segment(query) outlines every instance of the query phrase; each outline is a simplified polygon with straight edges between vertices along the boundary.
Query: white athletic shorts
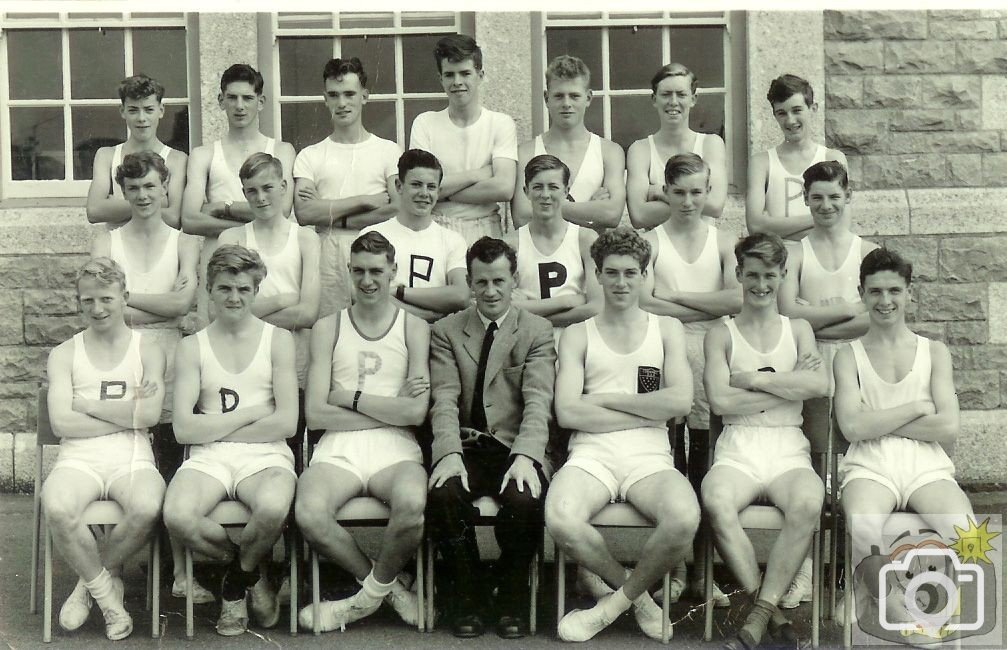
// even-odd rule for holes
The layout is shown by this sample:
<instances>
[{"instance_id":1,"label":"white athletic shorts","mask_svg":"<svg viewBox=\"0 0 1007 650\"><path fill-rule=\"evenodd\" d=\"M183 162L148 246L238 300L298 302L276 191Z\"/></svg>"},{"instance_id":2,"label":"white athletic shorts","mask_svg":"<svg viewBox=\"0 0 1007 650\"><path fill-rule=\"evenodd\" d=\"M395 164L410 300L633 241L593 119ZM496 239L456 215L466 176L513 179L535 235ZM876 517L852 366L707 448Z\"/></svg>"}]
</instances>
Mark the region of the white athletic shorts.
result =
<instances>
[{"instance_id":1,"label":"white athletic shorts","mask_svg":"<svg viewBox=\"0 0 1007 650\"><path fill-rule=\"evenodd\" d=\"M229 498L236 499L236 487L245 479L263 470L275 467L288 471L296 479L293 454L285 441L254 443L218 441L209 443L189 446L189 456L181 465L180 470L189 469L201 472L218 480L224 487Z\"/></svg>"},{"instance_id":2,"label":"white athletic shorts","mask_svg":"<svg viewBox=\"0 0 1007 650\"><path fill-rule=\"evenodd\" d=\"M937 442L925 442L889 435L880 438L852 443L839 465L839 474L843 489L851 481L857 479L868 479L884 485L893 493L897 501L897 509L902 510L906 509L909 498L919 488L936 481L943 480L955 481L955 466L943 448Z\"/></svg>"},{"instance_id":3,"label":"white athletic shorts","mask_svg":"<svg viewBox=\"0 0 1007 650\"><path fill-rule=\"evenodd\" d=\"M53 469L68 468L82 472L93 478L97 483L101 492L101 499L107 499L110 487L114 482L135 472L148 470L158 474L150 441L146 432L124 431L90 438L63 438L60 443L60 449Z\"/></svg>"},{"instance_id":4,"label":"white athletic shorts","mask_svg":"<svg viewBox=\"0 0 1007 650\"><path fill-rule=\"evenodd\" d=\"M407 428L389 426L381 428L347 431L327 431L315 446L309 466L321 463L329 464L354 474L360 481L366 492L370 478L381 471L401 462L414 462L422 465L422 452L413 435Z\"/></svg>"},{"instance_id":5,"label":"white athletic shorts","mask_svg":"<svg viewBox=\"0 0 1007 650\"><path fill-rule=\"evenodd\" d=\"M769 427L727 424L716 442L713 467L724 466L736 469L747 475L760 486L762 497L770 484L785 473L795 469L813 470L810 458L810 444L800 428L795 426Z\"/></svg>"},{"instance_id":6,"label":"white athletic shorts","mask_svg":"<svg viewBox=\"0 0 1007 650\"><path fill-rule=\"evenodd\" d=\"M569 455L564 467L577 467L594 477L609 490L611 503L625 499L630 488L637 482L654 474L667 470L676 471L670 449L667 428L643 427L605 433L573 433L569 443Z\"/></svg>"}]
</instances>

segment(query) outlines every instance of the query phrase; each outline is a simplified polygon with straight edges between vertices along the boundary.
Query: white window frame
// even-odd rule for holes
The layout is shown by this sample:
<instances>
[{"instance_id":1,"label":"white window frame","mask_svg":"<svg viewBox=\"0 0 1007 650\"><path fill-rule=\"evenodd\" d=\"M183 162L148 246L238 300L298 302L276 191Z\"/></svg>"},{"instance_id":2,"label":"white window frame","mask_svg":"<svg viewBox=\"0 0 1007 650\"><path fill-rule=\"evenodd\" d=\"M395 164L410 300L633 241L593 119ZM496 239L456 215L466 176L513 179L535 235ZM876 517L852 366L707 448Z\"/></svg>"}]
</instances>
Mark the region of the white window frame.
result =
<instances>
[{"instance_id":1,"label":"white window frame","mask_svg":"<svg viewBox=\"0 0 1007 650\"><path fill-rule=\"evenodd\" d=\"M368 103L393 101L395 105L396 140L399 145L406 149L406 130L404 104L408 100L431 100L444 99L444 92L406 92L404 88L402 35L426 35L467 33L462 12L393 12L393 27L340 27L339 18L341 14L361 15L361 12L338 12L330 14L333 25L329 28L293 28L280 26L278 13L271 14L272 36L272 64L274 72L271 83L274 100L274 132L283 133L281 106L286 104L309 103L320 103L323 92L320 85L317 93L309 95L280 95L280 67L279 40L285 37L331 37L333 41L332 58L341 57L341 37L380 36L394 36L395 93L369 93ZM454 24L439 26L402 26L402 14L434 13L453 16Z\"/></svg>"},{"instance_id":2,"label":"white window frame","mask_svg":"<svg viewBox=\"0 0 1007 650\"><path fill-rule=\"evenodd\" d=\"M124 78L133 75L133 48L132 29L137 28L166 27L185 29L187 57L193 50L186 14L178 17L150 17L142 13L129 13L97 17L74 17L71 12L60 12L56 18L9 19L15 12L0 14L0 78L0 104L3 108L0 118L0 194L3 198L73 198L86 196L91 180L67 180L73 177L73 134L72 107L120 106L120 99L72 99L71 94L71 72L69 52L69 30L103 28L124 30ZM66 178L62 180L12 180L12 141L10 110L19 107L62 107L64 126L64 166ZM45 30L59 30L61 34L62 98L48 99L10 99L6 33L22 29ZM192 105L189 96L191 66L186 65L187 80L184 98L165 98L163 104L167 106L189 106L191 113ZM129 133L123 123L124 140ZM190 128L190 144L193 136Z\"/></svg>"}]
</instances>

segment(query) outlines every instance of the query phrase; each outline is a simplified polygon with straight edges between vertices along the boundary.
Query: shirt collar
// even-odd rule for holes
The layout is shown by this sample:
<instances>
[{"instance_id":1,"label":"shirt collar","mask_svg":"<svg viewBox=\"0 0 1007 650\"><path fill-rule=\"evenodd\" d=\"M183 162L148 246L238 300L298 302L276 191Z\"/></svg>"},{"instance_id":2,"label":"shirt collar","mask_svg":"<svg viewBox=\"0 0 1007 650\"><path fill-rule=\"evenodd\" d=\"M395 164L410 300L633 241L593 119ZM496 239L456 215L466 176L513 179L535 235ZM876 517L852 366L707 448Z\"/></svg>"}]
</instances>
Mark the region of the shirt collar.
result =
<instances>
[{"instance_id":1,"label":"shirt collar","mask_svg":"<svg viewBox=\"0 0 1007 650\"><path fill-rule=\"evenodd\" d=\"M488 328L491 322L495 322L497 324L497 328L500 329L500 328L508 315L509 315L510 308L504 314L494 321L492 321L483 315L481 311L477 309L476 310L480 320L484 328L484 330Z\"/></svg>"}]
</instances>

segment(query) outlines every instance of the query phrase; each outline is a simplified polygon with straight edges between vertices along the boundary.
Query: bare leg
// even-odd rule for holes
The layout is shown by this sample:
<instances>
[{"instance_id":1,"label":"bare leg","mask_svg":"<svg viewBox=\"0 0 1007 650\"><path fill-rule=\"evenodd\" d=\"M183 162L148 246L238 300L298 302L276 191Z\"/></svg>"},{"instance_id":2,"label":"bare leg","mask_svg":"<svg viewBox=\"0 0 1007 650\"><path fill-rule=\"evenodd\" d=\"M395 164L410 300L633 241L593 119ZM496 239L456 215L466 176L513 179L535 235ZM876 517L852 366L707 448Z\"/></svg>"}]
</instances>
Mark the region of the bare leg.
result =
<instances>
[{"instance_id":1,"label":"bare leg","mask_svg":"<svg viewBox=\"0 0 1007 650\"><path fill-rule=\"evenodd\" d=\"M123 507L124 515L123 522L116 526L107 538L103 554L104 565L118 574L124 561L133 555L148 542L161 513L165 489L164 481L156 470L152 468L148 470L136 471L112 483L109 487L109 497Z\"/></svg>"},{"instance_id":2,"label":"bare leg","mask_svg":"<svg viewBox=\"0 0 1007 650\"><path fill-rule=\"evenodd\" d=\"M780 476L768 486L768 497L785 515L784 525L770 551L765 574L759 594L760 599L776 605L785 593L804 559L811 542L815 526L819 519L824 498L824 487L819 477L811 469L794 469Z\"/></svg>"},{"instance_id":3,"label":"bare leg","mask_svg":"<svg viewBox=\"0 0 1007 650\"><path fill-rule=\"evenodd\" d=\"M222 500L227 496L225 488L217 479L196 470L180 468L166 490L164 506L164 517L165 523L172 537L180 541L182 545L214 559L227 561L233 558L235 549L224 528L207 517L208 513Z\"/></svg>"},{"instance_id":4,"label":"bare leg","mask_svg":"<svg viewBox=\"0 0 1007 650\"><path fill-rule=\"evenodd\" d=\"M87 506L101 497L100 489L94 478L76 469L62 467L51 471L43 486L41 501L47 524L53 537L54 545L78 576L88 583L101 573L103 566L96 541L89 529L82 523L81 516Z\"/></svg>"},{"instance_id":5,"label":"bare leg","mask_svg":"<svg viewBox=\"0 0 1007 650\"><path fill-rule=\"evenodd\" d=\"M321 556L331 559L350 572L359 580L363 580L371 569L371 562L361 550L352 535L335 521L335 513L350 499L361 494L364 488L356 475L346 470L327 463L316 463L305 470L297 482L295 514L299 529L312 546Z\"/></svg>"},{"instance_id":6,"label":"bare leg","mask_svg":"<svg viewBox=\"0 0 1007 650\"><path fill-rule=\"evenodd\" d=\"M292 473L280 468L267 468L241 481L236 487L236 496L252 510L250 520L243 529L239 538L241 570L248 572L254 571L262 560L266 557L282 533L293 499L297 479Z\"/></svg>"},{"instance_id":7,"label":"bare leg","mask_svg":"<svg viewBox=\"0 0 1007 650\"><path fill-rule=\"evenodd\" d=\"M711 524L717 549L743 588L752 595L759 589L760 577L754 549L739 520L739 512L753 502L759 493L759 487L751 477L737 469L723 465L712 467L702 483L702 500Z\"/></svg>"},{"instance_id":8,"label":"bare leg","mask_svg":"<svg viewBox=\"0 0 1007 650\"><path fill-rule=\"evenodd\" d=\"M378 472L369 481L370 492L390 506L391 512L388 524L384 533L380 552L373 568L374 579L386 584L394 580L410 558L414 556L422 540L426 494L427 475L422 465L415 462L405 461Z\"/></svg>"}]
</instances>

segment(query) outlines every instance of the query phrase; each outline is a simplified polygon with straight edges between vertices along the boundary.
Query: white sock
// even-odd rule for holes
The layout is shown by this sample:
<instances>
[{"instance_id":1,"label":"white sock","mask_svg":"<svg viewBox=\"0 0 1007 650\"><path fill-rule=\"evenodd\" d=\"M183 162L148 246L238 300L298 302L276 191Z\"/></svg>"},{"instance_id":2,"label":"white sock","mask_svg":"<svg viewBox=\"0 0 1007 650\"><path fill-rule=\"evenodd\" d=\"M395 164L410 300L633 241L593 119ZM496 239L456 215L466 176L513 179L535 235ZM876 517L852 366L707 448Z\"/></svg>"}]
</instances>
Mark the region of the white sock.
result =
<instances>
[{"instance_id":1,"label":"white sock","mask_svg":"<svg viewBox=\"0 0 1007 650\"><path fill-rule=\"evenodd\" d=\"M123 609L123 603L119 596L116 592L112 578L107 569L103 568L101 572L92 580L84 583L89 592L94 600L103 612L112 609Z\"/></svg>"},{"instance_id":2,"label":"white sock","mask_svg":"<svg viewBox=\"0 0 1007 650\"><path fill-rule=\"evenodd\" d=\"M380 602L385 596L391 592L397 579L393 579L390 583L381 583L375 579L373 569L361 583L362 587L361 593L371 602Z\"/></svg>"},{"instance_id":3,"label":"white sock","mask_svg":"<svg viewBox=\"0 0 1007 650\"><path fill-rule=\"evenodd\" d=\"M605 618L609 620L614 620L631 607L632 603L626 596L621 587L611 595L602 600L599 604L605 614Z\"/></svg>"},{"instance_id":4,"label":"white sock","mask_svg":"<svg viewBox=\"0 0 1007 650\"><path fill-rule=\"evenodd\" d=\"M648 592L645 591L633 601L633 606L641 607L649 605L657 606L656 603Z\"/></svg>"}]
</instances>

